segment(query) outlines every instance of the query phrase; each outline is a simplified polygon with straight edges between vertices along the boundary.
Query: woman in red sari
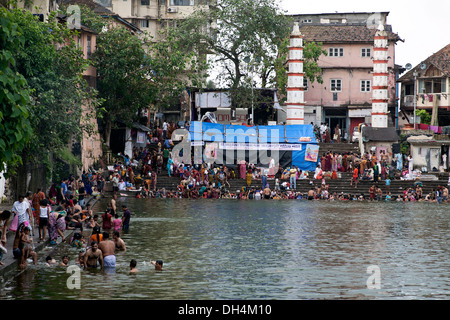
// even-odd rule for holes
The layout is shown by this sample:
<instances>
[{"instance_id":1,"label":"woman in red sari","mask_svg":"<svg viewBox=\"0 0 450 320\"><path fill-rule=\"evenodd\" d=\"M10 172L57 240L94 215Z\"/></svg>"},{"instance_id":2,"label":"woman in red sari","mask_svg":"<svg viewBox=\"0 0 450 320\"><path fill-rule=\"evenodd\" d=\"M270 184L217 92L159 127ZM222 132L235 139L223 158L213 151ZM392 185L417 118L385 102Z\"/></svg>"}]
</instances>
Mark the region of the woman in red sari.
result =
<instances>
[{"instance_id":1,"label":"woman in red sari","mask_svg":"<svg viewBox=\"0 0 450 320\"><path fill-rule=\"evenodd\" d=\"M241 160L240 163L240 175L241 179L246 179L246 162L245 160Z\"/></svg>"}]
</instances>

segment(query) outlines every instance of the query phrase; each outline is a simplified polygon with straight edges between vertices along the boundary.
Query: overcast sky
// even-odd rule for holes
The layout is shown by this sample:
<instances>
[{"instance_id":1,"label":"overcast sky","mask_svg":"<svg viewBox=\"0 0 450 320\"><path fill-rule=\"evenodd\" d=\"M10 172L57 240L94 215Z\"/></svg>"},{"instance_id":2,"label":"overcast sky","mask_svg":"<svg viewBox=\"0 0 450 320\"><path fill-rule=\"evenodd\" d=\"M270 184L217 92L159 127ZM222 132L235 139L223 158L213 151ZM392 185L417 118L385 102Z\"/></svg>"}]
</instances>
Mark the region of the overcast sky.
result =
<instances>
[{"instance_id":1,"label":"overcast sky","mask_svg":"<svg viewBox=\"0 0 450 320\"><path fill-rule=\"evenodd\" d=\"M334 13L359 12L389 12L386 23L392 25L393 32L397 33L404 42L398 42L396 48L396 57L395 63L403 66L407 63L411 63L414 67L422 61L445 46L450 43L450 0L429 0L425 1L413 0L374 0L370 1L364 0L357 1L353 0L312 0L307 1L297 0L279 0L282 8L289 14Z\"/></svg>"}]
</instances>

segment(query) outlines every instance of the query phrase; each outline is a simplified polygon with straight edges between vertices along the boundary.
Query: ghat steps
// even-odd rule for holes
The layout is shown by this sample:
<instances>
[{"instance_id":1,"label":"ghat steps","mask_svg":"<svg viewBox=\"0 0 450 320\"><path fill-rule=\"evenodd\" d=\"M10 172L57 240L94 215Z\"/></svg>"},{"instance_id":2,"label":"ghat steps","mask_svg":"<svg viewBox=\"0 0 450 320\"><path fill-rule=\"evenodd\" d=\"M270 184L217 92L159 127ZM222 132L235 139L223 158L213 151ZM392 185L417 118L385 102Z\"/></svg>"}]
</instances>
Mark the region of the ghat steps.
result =
<instances>
[{"instance_id":1,"label":"ghat steps","mask_svg":"<svg viewBox=\"0 0 450 320\"><path fill-rule=\"evenodd\" d=\"M357 187L350 185L352 173L345 172L341 174L341 178L335 179L325 179L326 184L329 186L329 193L359 194L364 193L366 196L370 187L374 184L378 185L382 190L385 196L387 189L385 182L381 180L377 183L372 180L366 181L359 181ZM180 182L180 177L170 177L165 173L161 173L157 178L157 189L165 188L167 190L175 190ZM296 191L306 193L313 187L320 186L323 181L313 179L313 174L311 171L308 179L300 179L296 181ZM415 180L392 180L389 189L393 196L401 194L405 188L413 187ZM442 175L439 180L433 180L427 181L421 180L423 187L422 187L424 195L431 192L439 186L447 186L448 181L443 179ZM230 188L226 184L226 188L233 192L240 190L248 184L245 179L229 179ZM250 187L261 188L262 186L261 180L252 180ZM275 186L275 179L268 179L268 184L272 190ZM289 180L280 180L280 184L285 181L289 183Z\"/></svg>"}]
</instances>

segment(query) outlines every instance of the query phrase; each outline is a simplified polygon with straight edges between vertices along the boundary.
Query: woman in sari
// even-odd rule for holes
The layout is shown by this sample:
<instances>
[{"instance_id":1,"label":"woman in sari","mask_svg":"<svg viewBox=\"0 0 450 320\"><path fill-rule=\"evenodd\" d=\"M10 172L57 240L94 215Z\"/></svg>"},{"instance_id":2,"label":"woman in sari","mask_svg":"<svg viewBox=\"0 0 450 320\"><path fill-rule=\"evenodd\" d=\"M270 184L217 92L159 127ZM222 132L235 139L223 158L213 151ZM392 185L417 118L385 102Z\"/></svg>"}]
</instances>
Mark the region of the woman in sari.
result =
<instances>
[{"instance_id":1,"label":"woman in sari","mask_svg":"<svg viewBox=\"0 0 450 320\"><path fill-rule=\"evenodd\" d=\"M167 162L167 167L169 178L173 172L173 161L170 155Z\"/></svg>"},{"instance_id":2,"label":"woman in sari","mask_svg":"<svg viewBox=\"0 0 450 320\"><path fill-rule=\"evenodd\" d=\"M250 187L252 179L252 173L250 168L247 172L246 181L247 179L247 186Z\"/></svg>"},{"instance_id":3,"label":"woman in sari","mask_svg":"<svg viewBox=\"0 0 450 320\"><path fill-rule=\"evenodd\" d=\"M325 158L325 167L324 171L331 171L332 160L332 156L330 152L328 152Z\"/></svg>"},{"instance_id":4,"label":"woman in sari","mask_svg":"<svg viewBox=\"0 0 450 320\"><path fill-rule=\"evenodd\" d=\"M342 172L346 172L347 170L347 153L344 153L343 157L342 155L342 163L341 170Z\"/></svg>"},{"instance_id":5,"label":"woman in sari","mask_svg":"<svg viewBox=\"0 0 450 320\"><path fill-rule=\"evenodd\" d=\"M58 239L58 236L61 236L63 242L65 241L65 237L63 232L66 228L66 224L65 222L64 215L63 215L58 212L50 212L48 215L48 230L51 244L56 244L56 240Z\"/></svg>"},{"instance_id":6,"label":"woman in sari","mask_svg":"<svg viewBox=\"0 0 450 320\"><path fill-rule=\"evenodd\" d=\"M337 170L337 155L335 154L331 154L332 170L335 171Z\"/></svg>"},{"instance_id":7,"label":"woman in sari","mask_svg":"<svg viewBox=\"0 0 450 320\"><path fill-rule=\"evenodd\" d=\"M245 160L241 160L240 163L240 173L241 179L246 179L246 162Z\"/></svg>"}]
</instances>

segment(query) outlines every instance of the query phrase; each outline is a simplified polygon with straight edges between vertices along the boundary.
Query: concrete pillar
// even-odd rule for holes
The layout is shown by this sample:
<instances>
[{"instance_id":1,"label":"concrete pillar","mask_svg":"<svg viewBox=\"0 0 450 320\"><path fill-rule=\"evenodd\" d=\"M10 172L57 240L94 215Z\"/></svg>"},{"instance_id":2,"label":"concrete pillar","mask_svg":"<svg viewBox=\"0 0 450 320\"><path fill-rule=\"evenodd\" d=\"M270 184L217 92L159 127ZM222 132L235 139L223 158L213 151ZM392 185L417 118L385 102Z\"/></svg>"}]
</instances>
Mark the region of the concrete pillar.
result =
<instances>
[{"instance_id":1,"label":"concrete pillar","mask_svg":"<svg viewBox=\"0 0 450 320\"><path fill-rule=\"evenodd\" d=\"M375 33L373 53L373 69L372 92L372 127L379 127L383 128L388 127L388 103L389 99L388 92L388 43L387 34L382 25L380 25Z\"/></svg>"},{"instance_id":2,"label":"concrete pillar","mask_svg":"<svg viewBox=\"0 0 450 320\"><path fill-rule=\"evenodd\" d=\"M299 29L298 23L295 21L293 30L290 36L289 54L288 61L289 68L288 71L287 98L286 107L287 105L286 125L294 124L304 124L304 108L305 104L304 99L304 89L303 82L304 78L303 63L303 37Z\"/></svg>"}]
</instances>

